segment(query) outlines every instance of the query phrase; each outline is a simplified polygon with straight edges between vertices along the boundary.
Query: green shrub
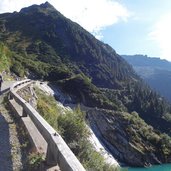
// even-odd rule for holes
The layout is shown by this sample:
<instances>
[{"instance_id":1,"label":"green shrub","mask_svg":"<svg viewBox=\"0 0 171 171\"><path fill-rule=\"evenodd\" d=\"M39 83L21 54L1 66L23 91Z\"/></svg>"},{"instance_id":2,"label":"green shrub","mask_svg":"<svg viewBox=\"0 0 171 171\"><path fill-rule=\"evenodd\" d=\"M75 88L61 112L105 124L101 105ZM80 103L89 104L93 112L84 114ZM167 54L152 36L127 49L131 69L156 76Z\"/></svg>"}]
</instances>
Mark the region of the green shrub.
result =
<instances>
[{"instance_id":1,"label":"green shrub","mask_svg":"<svg viewBox=\"0 0 171 171\"><path fill-rule=\"evenodd\" d=\"M47 96L44 92L39 89L36 88L36 93L39 98L38 97L37 105L37 109L39 113L43 116L48 123L54 127L54 129L58 129L58 122L57 122L59 114L59 110L58 108L55 100L54 97L50 96Z\"/></svg>"},{"instance_id":2,"label":"green shrub","mask_svg":"<svg viewBox=\"0 0 171 171\"><path fill-rule=\"evenodd\" d=\"M5 71L9 71L10 66L11 64L11 62L10 55L11 57L9 49L2 43L0 43L0 72Z\"/></svg>"},{"instance_id":3,"label":"green shrub","mask_svg":"<svg viewBox=\"0 0 171 171\"><path fill-rule=\"evenodd\" d=\"M85 113L81 112L80 108L77 108L73 111L75 112L66 112L68 113L64 115L60 115L58 120L59 128L62 132L65 139L68 143L71 143L74 139L74 141L78 142L81 138L89 136L88 135L88 131L85 124L84 119L84 114Z\"/></svg>"},{"instance_id":4,"label":"green shrub","mask_svg":"<svg viewBox=\"0 0 171 171\"><path fill-rule=\"evenodd\" d=\"M39 168L43 161L45 161L45 159L44 154L37 152L33 152L29 154L28 161L30 169L34 169L35 170Z\"/></svg>"}]
</instances>

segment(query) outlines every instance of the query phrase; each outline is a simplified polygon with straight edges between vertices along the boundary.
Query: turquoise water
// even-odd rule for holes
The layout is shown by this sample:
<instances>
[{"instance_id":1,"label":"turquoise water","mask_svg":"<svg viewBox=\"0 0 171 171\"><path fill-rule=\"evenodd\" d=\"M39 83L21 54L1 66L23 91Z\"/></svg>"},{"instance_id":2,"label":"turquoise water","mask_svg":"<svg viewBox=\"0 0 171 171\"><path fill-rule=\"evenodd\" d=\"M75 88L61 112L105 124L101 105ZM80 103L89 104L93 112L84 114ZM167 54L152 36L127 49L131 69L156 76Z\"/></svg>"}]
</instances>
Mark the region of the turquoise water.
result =
<instances>
[{"instance_id":1,"label":"turquoise water","mask_svg":"<svg viewBox=\"0 0 171 171\"><path fill-rule=\"evenodd\" d=\"M153 166L149 168L128 168L128 171L171 171L171 164L162 164L164 165Z\"/></svg>"}]
</instances>

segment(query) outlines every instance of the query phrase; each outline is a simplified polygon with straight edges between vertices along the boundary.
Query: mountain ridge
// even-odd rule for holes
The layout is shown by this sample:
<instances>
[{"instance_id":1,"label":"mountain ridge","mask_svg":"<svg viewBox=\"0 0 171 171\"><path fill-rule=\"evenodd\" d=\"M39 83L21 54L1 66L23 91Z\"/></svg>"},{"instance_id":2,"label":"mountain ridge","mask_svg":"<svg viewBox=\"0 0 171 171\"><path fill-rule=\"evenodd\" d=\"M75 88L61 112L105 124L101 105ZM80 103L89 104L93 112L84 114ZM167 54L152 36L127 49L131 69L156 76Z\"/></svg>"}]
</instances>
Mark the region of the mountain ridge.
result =
<instances>
[{"instance_id":1,"label":"mountain ridge","mask_svg":"<svg viewBox=\"0 0 171 171\"><path fill-rule=\"evenodd\" d=\"M169 87L171 86L171 62L167 61L168 60L163 60L159 58L153 58L141 55L135 55L131 56L127 55L123 55L123 56L133 67L137 73L138 74L155 90L157 91L164 97L171 102L171 92Z\"/></svg>"},{"instance_id":2,"label":"mountain ridge","mask_svg":"<svg viewBox=\"0 0 171 171\"><path fill-rule=\"evenodd\" d=\"M121 55L122 57L128 61L128 59L130 64L131 62L131 65L142 66L146 66L160 68L164 68L168 70L171 70L171 62L170 62L165 59L161 59L158 57L149 57L146 55L136 54L138 55Z\"/></svg>"}]
</instances>

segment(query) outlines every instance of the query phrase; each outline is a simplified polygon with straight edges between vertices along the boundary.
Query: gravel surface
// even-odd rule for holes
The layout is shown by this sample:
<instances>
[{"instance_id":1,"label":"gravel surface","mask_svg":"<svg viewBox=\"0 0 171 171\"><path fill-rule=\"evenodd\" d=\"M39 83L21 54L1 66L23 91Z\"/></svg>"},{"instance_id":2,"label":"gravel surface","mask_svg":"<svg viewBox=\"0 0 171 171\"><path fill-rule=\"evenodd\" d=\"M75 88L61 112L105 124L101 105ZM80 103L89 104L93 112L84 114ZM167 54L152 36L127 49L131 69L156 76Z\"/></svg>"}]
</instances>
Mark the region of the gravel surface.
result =
<instances>
[{"instance_id":1,"label":"gravel surface","mask_svg":"<svg viewBox=\"0 0 171 171\"><path fill-rule=\"evenodd\" d=\"M22 157L21 152L21 145L19 141L16 128L16 124L14 123L13 119L10 115L8 111L6 110L4 105L3 102L5 96L5 92L7 91L2 91L1 95L0 96L0 171L13 171L11 170L17 171L22 170L22 166L21 157ZM6 90L10 84L9 81L6 85L6 83L2 83L4 84L3 86L4 90Z\"/></svg>"}]
</instances>

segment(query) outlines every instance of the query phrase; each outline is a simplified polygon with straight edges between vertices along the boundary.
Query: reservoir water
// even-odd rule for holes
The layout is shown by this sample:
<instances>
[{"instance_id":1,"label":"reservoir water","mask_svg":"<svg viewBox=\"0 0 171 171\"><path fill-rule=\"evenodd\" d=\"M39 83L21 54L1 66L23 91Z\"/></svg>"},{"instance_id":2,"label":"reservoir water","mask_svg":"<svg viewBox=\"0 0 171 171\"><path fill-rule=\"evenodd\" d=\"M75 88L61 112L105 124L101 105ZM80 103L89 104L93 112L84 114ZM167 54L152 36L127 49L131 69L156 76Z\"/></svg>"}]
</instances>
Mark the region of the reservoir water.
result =
<instances>
[{"instance_id":1,"label":"reservoir water","mask_svg":"<svg viewBox=\"0 0 171 171\"><path fill-rule=\"evenodd\" d=\"M171 164L161 164L163 165L158 165L147 168L128 168L128 171L171 171Z\"/></svg>"}]
</instances>

